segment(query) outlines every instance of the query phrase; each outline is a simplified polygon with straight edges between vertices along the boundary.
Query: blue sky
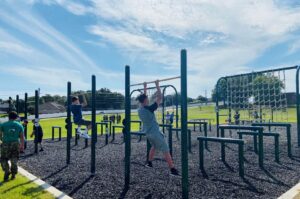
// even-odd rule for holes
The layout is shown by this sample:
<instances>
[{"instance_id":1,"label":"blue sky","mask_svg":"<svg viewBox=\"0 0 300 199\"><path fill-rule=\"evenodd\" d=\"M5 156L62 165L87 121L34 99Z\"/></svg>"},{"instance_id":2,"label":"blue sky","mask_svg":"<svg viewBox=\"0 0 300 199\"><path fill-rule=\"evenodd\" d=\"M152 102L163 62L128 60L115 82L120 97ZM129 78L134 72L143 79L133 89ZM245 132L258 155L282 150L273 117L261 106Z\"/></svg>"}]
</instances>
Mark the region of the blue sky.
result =
<instances>
[{"instance_id":1,"label":"blue sky","mask_svg":"<svg viewBox=\"0 0 300 199\"><path fill-rule=\"evenodd\" d=\"M65 94L67 81L72 81L74 90L90 89L90 76L94 73L97 77L97 88L105 87L122 92L124 88L124 65L130 65L132 73L132 82L140 82L179 75L180 49L184 48L188 50L188 94L194 98L200 94L204 95L206 89L209 93L220 76L276 67L300 64L299 56L300 48L300 2L291 0L286 1L272 0L230 0L226 1L208 0L146 0L140 1L124 0L2 0L0 3L0 64L1 74L0 79L1 89L0 98L27 92L33 94L34 89L41 88L41 94ZM179 81L170 82L179 87ZM288 78L293 78L292 73Z\"/></svg>"}]
</instances>

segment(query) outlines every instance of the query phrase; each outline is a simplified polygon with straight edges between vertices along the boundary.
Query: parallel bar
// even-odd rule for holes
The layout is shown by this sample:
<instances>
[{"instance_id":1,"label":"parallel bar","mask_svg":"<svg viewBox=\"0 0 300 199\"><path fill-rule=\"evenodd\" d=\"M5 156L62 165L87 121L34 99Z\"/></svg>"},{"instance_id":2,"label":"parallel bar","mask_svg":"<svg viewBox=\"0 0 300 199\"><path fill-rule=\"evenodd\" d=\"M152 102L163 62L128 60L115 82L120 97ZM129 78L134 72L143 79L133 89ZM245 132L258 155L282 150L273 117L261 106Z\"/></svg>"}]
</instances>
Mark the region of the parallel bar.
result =
<instances>
[{"instance_id":1,"label":"parallel bar","mask_svg":"<svg viewBox=\"0 0 300 199\"><path fill-rule=\"evenodd\" d=\"M186 50L181 50L181 130L182 128L181 135L181 152L182 172L182 198L184 199L188 199L189 197L189 191L188 172L188 158L187 137L187 132L188 128L187 121L188 112L187 107L187 54Z\"/></svg>"},{"instance_id":2,"label":"parallel bar","mask_svg":"<svg viewBox=\"0 0 300 199\"><path fill-rule=\"evenodd\" d=\"M68 82L67 85L67 160L66 158L67 164L70 164L71 146L72 129L71 116L71 82ZM75 135L76 137L76 134Z\"/></svg>"},{"instance_id":3,"label":"parallel bar","mask_svg":"<svg viewBox=\"0 0 300 199\"><path fill-rule=\"evenodd\" d=\"M96 171L96 150L97 134L96 117L96 76L94 75L92 75L92 112L91 120L92 124L92 133L91 138L92 136L91 143L91 175L94 176Z\"/></svg>"},{"instance_id":4,"label":"parallel bar","mask_svg":"<svg viewBox=\"0 0 300 199\"><path fill-rule=\"evenodd\" d=\"M170 80L179 79L180 77L181 76L177 76L175 77L168 78L157 80L160 82L169 81ZM138 84L133 84L129 86L137 86L144 85L144 83L136 83ZM145 83L150 84L150 83L154 83L157 81L148 81L150 82L145 82Z\"/></svg>"},{"instance_id":5,"label":"parallel bar","mask_svg":"<svg viewBox=\"0 0 300 199\"><path fill-rule=\"evenodd\" d=\"M131 133L130 135L131 129L130 125L131 117L131 106L130 87L130 68L131 67L127 66L125 68L125 173L124 171L125 177L125 184L124 189L127 190L129 189L130 183L130 165L131 147Z\"/></svg>"}]
</instances>

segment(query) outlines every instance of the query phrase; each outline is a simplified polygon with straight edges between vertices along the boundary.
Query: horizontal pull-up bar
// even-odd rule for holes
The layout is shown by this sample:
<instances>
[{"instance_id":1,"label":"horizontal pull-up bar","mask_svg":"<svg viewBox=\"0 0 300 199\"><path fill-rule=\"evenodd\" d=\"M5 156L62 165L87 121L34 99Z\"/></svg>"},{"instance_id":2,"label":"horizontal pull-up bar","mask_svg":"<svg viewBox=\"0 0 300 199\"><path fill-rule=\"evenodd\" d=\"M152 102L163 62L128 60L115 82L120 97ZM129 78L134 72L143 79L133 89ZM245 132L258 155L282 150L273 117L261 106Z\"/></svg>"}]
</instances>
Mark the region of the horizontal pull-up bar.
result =
<instances>
[{"instance_id":1,"label":"horizontal pull-up bar","mask_svg":"<svg viewBox=\"0 0 300 199\"><path fill-rule=\"evenodd\" d=\"M168 81L176 79L179 79L180 77L181 76L177 76L175 77L167 78L159 80L157 81L161 82ZM132 86L137 86L144 85L144 83L149 84L157 82L155 81L148 81L150 82L146 82L129 85Z\"/></svg>"}]
</instances>

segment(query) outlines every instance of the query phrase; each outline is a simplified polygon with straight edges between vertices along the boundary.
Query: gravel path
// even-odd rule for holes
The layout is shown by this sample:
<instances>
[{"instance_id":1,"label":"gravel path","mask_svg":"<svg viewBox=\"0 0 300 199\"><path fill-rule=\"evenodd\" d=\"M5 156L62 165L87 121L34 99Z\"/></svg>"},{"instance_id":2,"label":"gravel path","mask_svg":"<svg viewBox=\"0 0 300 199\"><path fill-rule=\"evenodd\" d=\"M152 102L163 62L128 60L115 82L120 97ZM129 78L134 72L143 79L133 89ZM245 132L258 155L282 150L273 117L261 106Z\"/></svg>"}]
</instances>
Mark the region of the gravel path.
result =
<instances>
[{"instance_id":1,"label":"gravel path","mask_svg":"<svg viewBox=\"0 0 300 199\"><path fill-rule=\"evenodd\" d=\"M104 137L99 138L96 151L96 176L90 178L90 148L84 148L84 140L80 140L78 146L74 146L74 139L72 139L71 164L66 167L66 142L64 138L61 142L56 141L46 140L44 144L45 151L36 155L30 154L33 149L32 141L28 143L28 148L25 154L21 156L20 166L76 199L101 198L119 198L125 196L125 198L181 198L181 179L169 176L169 172L167 168L166 162L161 159L161 153L157 154L157 158L154 162L154 169L147 168L143 166L146 158L146 146L145 139L138 143L138 139L132 138L132 147L131 182L130 189L126 194L122 194L123 189L124 177L123 171L124 167L124 144L117 143L122 141L121 135L117 135L115 143L104 146ZM300 156L299 149L296 145L296 132L293 126L293 159L287 158L287 151L285 133L282 133L280 139L280 164L274 162L274 140L271 138L264 138L265 160L265 169L261 170L258 165L258 157L253 151L253 143L251 138L246 136L245 155L246 160L245 165L245 180L240 178L238 172L238 159L237 146L233 145L228 145L226 149L226 165L220 159L220 143L209 143L209 151L205 151L205 169L207 176L202 173L198 168L199 163L198 156L198 144L196 137L203 134L199 132L192 132L192 154L189 155L189 168L190 198L276 198L300 181ZM180 141L174 139L173 148L174 160L177 167L181 169L180 156ZM209 132L209 136L214 136L215 132ZM235 132L232 137L237 137Z\"/></svg>"}]
</instances>

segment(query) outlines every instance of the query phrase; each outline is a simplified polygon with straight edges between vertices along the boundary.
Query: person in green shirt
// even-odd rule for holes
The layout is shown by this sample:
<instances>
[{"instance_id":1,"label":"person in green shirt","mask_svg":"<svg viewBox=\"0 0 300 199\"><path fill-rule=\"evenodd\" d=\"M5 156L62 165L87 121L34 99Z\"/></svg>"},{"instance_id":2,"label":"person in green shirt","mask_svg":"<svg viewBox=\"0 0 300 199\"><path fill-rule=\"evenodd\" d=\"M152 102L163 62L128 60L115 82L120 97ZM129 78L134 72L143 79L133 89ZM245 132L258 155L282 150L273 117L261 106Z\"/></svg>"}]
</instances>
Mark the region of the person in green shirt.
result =
<instances>
[{"instance_id":1,"label":"person in green shirt","mask_svg":"<svg viewBox=\"0 0 300 199\"><path fill-rule=\"evenodd\" d=\"M4 181L8 181L10 173L12 175L11 178L13 180L18 171L18 165L17 165L19 157L19 153L24 150L24 129L22 125L17 121L16 121L18 118L18 114L13 111L9 113L9 121L6 122L1 124L0 129L0 140L2 141L1 152L1 165L2 169L4 172ZM11 169L8 163L9 159L11 163Z\"/></svg>"}]
</instances>

